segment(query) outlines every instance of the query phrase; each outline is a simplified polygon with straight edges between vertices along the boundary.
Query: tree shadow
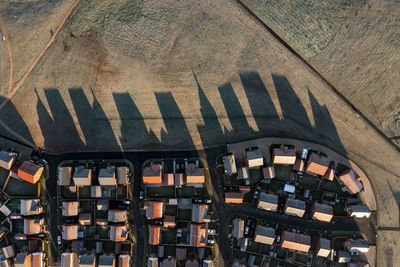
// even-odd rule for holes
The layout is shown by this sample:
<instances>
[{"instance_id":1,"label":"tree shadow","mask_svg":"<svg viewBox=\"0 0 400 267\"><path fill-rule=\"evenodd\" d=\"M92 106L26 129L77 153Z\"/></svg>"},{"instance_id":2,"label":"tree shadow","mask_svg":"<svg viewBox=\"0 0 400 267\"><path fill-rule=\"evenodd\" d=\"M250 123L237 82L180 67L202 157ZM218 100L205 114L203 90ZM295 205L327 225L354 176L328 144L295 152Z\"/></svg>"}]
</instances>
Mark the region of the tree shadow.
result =
<instances>
[{"instance_id":1,"label":"tree shadow","mask_svg":"<svg viewBox=\"0 0 400 267\"><path fill-rule=\"evenodd\" d=\"M0 123L0 136L3 138L18 144L26 146L31 146L34 142L30 132L25 122L12 102L7 100L9 99L0 96L0 103L7 102L1 110L0 113L0 119L2 123ZM13 131L20 136L16 136L9 131Z\"/></svg>"},{"instance_id":2,"label":"tree shadow","mask_svg":"<svg viewBox=\"0 0 400 267\"><path fill-rule=\"evenodd\" d=\"M189 131L184 118L174 98L170 92L165 93L155 93L156 100L158 104L159 109L167 131L161 130L161 144L166 143L170 146L174 146L178 149L180 147L184 147L187 149L193 149L195 148Z\"/></svg>"},{"instance_id":3,"label":"tree shadow","mask_svg":"<svg viewBox=\"0 0 400 267\"><path fill-rule=\"evenodd\" d=\"M129 93L113 93L113 97L120 117L121 123L121 133L120 142L122 146L128 148L132 139L143 140L142 146L149 149L156 147L160 142L157 138L152 130L148 131L146 125L142 116L139 110L131 97Z\"/></svg>"}]
</instances>

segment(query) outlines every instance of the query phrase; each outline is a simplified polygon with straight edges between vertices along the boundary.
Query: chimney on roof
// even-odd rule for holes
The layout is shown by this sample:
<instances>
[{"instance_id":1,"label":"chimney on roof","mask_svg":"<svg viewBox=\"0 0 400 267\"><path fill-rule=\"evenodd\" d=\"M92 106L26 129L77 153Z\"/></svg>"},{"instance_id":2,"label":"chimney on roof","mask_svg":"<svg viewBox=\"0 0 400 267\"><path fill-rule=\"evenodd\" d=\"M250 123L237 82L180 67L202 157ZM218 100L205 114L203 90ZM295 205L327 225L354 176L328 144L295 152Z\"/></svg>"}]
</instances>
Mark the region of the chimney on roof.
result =
<instances>
[{"instance_id":1,"label":"chimney on roof","mask_svg":"<svg viewBox=\"0 0 400 267\"><path fill-rule=\"evenodd\" d=\"M288 151L288 147L283 145L281 145L281 150L282 150L286 153Z\"/></svg>"}]
</instances>

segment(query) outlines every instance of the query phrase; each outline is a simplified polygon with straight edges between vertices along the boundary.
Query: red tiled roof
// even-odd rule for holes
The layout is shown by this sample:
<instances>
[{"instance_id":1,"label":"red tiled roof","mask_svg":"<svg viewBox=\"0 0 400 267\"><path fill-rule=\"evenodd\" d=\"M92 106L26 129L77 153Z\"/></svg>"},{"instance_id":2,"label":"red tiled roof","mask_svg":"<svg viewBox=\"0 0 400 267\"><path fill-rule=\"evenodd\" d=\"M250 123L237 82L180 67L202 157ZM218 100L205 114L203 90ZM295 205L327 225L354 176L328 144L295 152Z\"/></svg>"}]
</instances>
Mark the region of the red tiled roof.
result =
<instances>
[{"instance_id":1,"label":"red tiled roof","mask_svg":"<svg viewBox=\"0 0 400 267\"><path fill-rule=\"evenodd\" d=\"M322 176L326 173L329 167L330 163L330 161L326 157L313 153L312 152L308 160L306 170L309 172Z\"/></svg>"},{"instance_id":2,"label":"red tiled roof","mask_svg":"<svg viewBox=\"0 0 400 267\"><path fill-rule=\"evenodd\" d=\"M204 223L202 224L191 224L190 227L190 244L191 246L200 247L204 247L206 242L206 224Z\"/></svg>"},{"instance_id":3,"label":"red tiled roof","mask_svg":"<svg viewBox=\"0 0 400 267\"><path fill-rule=\"evenodd\" d=\"M154 225L150 225L149 228L149 244L154 245L158 245L160 243L161 231L161 227L159 226Z\"/></svg>"},{"instance_id":4,"label":"red tiled roof","mask_svg":"<svg viewBox=\"0 0 400 267\"><path fill-rule=\"evenodd\" d=\"M148 184L161 184L162 182L162 177L161 170L162 166L160 165L153 165L153 166L145 168L143 171L143 183Z\"/></svg>"},{"instance_id":5,"label":"red tiled roof","mask_svg":"<svg viewBox=\"0 0 400 267\"><path fill-rule=\"evenodd\" d=\"M23 180L33 184L37 183L44 170L44 167L33 163L33 162L28 161L24 161L22 165L19 167L17 171L17 175Z\"/></svg>"}]
</instances>

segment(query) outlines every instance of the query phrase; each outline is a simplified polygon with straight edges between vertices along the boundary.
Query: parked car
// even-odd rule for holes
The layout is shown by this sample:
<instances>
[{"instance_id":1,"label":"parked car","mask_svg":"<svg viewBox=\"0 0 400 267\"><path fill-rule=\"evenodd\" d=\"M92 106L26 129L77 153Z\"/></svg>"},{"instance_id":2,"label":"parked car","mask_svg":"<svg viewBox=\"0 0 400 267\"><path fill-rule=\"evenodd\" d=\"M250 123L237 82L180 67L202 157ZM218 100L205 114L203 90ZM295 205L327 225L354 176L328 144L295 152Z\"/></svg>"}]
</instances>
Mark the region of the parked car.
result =
<instances>
[{"instance_id":1,"label":"parked car","mask_svg":"<svg viewBox=\"0 0 400 267\"><path fill-rule=\"evenodd\" d=\"M57 244L60 245L61 245L62 241L61 236L57 236Z\"/></svg>"},{"instance_id":2,"label":"parked car","mask_svg":"<svg viewBox=\"0 0 400 267\"><path fill-rule=\"evenodd\" d=\"M210 234L216 234L216 229L210 229L209 227L208 232Z\"/></svg>"},{"instance_id":3,"label":"parked car","mask_svg":"<svg viewBox=\"0 0 400 267\"><path fill-rule=\"evenodd\" d=\"M241 164L240 159L236 159L236 167L239 168L241 167Z\"/></svg>"},{"instance_id":4,"label":"parked car","mask_svg":"<svg viewBox=\"0 0 400 267\"><path fill-rule=\"evenodd\" d=\"M144 192L142 189L139 194L139 198L142 200L144 197Z\"/></svg>"},{"instance_id":5,"label":"parked car","mask_svg":"<svg viewBox=\"0 0 400 267\"><path fill-rule=\"evenodd\" d=\"M249 233L249 226L246 226L245 229L245 235L248 235Z\"/></svg>"},{"instance_id":6,"label":"parked car","mask_svg":"<svg viewBox=\"0 0 400 267\"><path fill-rule=\"evenodd\" d=\"M254 199L257 199L259 194L259 191L255 191L254 195Z\"/></svg>"}]
</instances>

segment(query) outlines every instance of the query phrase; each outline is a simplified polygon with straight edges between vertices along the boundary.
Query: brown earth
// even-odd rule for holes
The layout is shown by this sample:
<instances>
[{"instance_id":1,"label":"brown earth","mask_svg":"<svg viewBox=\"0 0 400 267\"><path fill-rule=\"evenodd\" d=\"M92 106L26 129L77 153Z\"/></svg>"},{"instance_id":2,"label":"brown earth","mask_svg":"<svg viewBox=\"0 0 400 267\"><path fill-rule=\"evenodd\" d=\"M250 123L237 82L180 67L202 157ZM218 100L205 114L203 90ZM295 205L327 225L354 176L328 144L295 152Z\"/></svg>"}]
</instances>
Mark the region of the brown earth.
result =
<instances>
[{"instance_id":1,"label":"brown earth","mask_svg":"<svg viewBox=\"0 0 400 267\"><path fill-rule=\"evenodd\" d=\"M372 0L366 1L331 0L325 1L293 1L289 0L279 1L241 0L250 9L314 67L365 115L389 137L400 136L400 119L396 122L395 114L400 116L400 1L381 1ZM400 146L400 139L393 141Z\"/></svg>"},{"instance_id":2,"label":"brown earth","mask_svg":"<svg viewBox=\"0 0 400 267\"><path fill-rule=\"evenodd\" d=\"M13 98L0 112L0 118L21 137L52 153L61 153L71 151L107 151L148 149L198 149L265 136L301 139L324 145L354 161L370 178L377 199L379 227L399 227L400 176L398 172L400 165L398 150L361 118L357 117L351 107L347 105L315 74L233 1L122 1L82 1L60 33ZM44 42L31 44L37 48L27 48L27 58L34 59ZM8 20L2 17L9 31L11 47L16 47L20 44L14 39L12 26ZM43 30L40 25L30 23L30 30L44 36L48 34L48 29ZM72 1L58 1L65 13ZM3 127L0 134L17 138ZM0 55L6 56L5 45L0 45ZM16 73L24 73L24 68L16 64ZM7 88L7 80L2 81L2 88ZM14 75L16 82L22 75ZM27 28L22 33L29 37ZM21 57L17 52L13 58ZM378 259L380 251L378 238Z\"/></svg>"}]
</instances>

